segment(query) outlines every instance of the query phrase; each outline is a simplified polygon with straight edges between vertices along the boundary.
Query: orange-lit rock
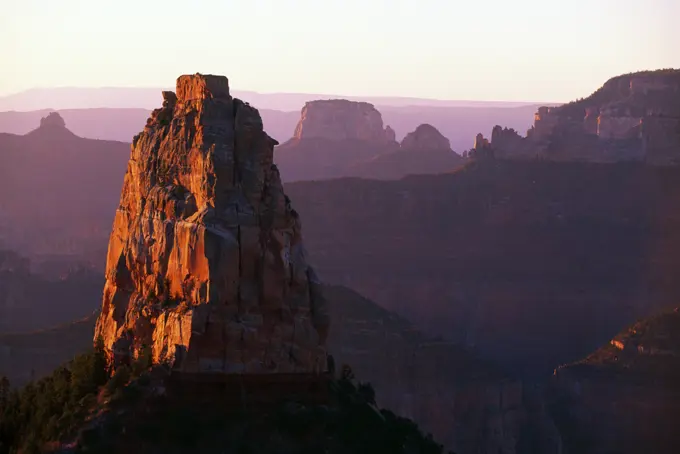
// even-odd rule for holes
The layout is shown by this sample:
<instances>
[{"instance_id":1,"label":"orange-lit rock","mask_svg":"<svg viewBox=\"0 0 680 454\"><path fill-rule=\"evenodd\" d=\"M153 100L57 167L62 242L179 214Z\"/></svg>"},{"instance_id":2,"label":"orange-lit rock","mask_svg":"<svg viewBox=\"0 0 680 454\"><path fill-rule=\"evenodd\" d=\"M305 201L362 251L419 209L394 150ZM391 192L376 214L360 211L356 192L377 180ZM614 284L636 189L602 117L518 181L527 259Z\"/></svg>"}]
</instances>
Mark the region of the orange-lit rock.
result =
<instances>
[{"instance_id":1,"label":"orange-lit rock","mask_svg":"<svg viewBox=\"0 0 680 454\"><path fill-rule=\"evenodd\" d=\"M177 93L163 92L164 105L152 113L143 132L135 137L109 244L102 310L96 326L95 338L101 336L105 345L121 362L137 354L144 345L151 346L154 361L170 363L175 369L187 372L211 371L233 373L311 372L326 368L325 345L329 320L316 275L307 262L301 238L301 222L283 191L278 171L272 162L274 141L264 131L258 110L230 96L227 77L195 74L178 78Z\"/></svg>"},{"instance_id":2,"label":"orange-lit rock","mask_svg":"<svg viewBox=\"0 0 680 454\"><path fill-rule=\"evenodd\" d=\"M535 115L533 127L529 131L527 135L535 141L542 141L547 139L552 133L559 122L559 117L556 113L554 108L543 106L540 107Z\"/></svg>"},{"instance_id":3,"label":"orange-lit rock","mask_svg":"<svg viewBox=\"0 0 680 454\"><path fill-rule=\"evenodd\" d=\"M584 130L587 134L597 135L598 129L599 107L590 107L585 109L585 115L583 124Z\"/></svg>"},{"instance_id":4,"label":"orange-lit rock","mask_svg":"<svg viewBox=\"0 0 680 454\"><path fill-rule=\"evenodd\" d=\"M487 149L490 147L490 143L488 139L484 138L483 134L479 133L476 135L475 140L473 147L474 150L480 150Z\"/></svg>"}]
</instances>

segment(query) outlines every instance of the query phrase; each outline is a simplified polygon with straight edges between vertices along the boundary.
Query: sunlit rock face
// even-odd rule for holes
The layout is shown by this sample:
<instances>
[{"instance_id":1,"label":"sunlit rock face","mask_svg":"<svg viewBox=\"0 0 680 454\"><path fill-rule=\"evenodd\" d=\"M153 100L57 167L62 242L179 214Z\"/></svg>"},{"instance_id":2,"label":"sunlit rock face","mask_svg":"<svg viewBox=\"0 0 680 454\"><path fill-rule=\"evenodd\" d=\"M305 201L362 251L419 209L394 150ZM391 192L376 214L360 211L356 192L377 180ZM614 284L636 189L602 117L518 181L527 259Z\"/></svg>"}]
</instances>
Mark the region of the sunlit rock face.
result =
<instances>
[{"instance_id":1,"label":"sunlit rock face","mask_svg":"<svg viewBox=\"0 0 680 454\"><path fill-rule=\"evenodd\" d=\"M301 236L301 222L284 193L277 168L272 163L275 141L264 132L259 111L230 95L227 77L195 74L178 78L176 92L163 92L163 106L153 111L143 131L135 137L109 244L102 309L95 331L95 339L101 337L114 362L124 362L150 346L154 361L169 363L174 369L186 372L262 373L313 372L326 368L325 342L330 324L317 276L307 262Z\"/></svg>"}]
</instances>

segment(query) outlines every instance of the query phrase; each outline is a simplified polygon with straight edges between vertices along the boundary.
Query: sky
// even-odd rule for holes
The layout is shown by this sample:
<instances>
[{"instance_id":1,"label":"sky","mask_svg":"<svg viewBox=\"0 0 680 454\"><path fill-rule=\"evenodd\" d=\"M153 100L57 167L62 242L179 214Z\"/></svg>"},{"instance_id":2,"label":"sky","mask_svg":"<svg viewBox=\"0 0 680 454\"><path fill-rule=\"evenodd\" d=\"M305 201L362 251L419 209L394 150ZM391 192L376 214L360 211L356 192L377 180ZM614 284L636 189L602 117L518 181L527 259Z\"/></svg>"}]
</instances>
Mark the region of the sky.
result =
<instances>
[{"instance_id":1,"label":"sky","mask_svg":"<svg viewBox=\"0 0 680 454\"><path fill-rule=\"evenodd\" d=\"M381 96L403 96L462 100L563 102L588 95L612 76L637 70L680 67L680 0L237 0L0 0L0 55L3 63L0 72L0 96L34 88L69 86L121 86L172 87L177 76L199 72L227 75L234 90Z\"/></svg>"}]
</instances>

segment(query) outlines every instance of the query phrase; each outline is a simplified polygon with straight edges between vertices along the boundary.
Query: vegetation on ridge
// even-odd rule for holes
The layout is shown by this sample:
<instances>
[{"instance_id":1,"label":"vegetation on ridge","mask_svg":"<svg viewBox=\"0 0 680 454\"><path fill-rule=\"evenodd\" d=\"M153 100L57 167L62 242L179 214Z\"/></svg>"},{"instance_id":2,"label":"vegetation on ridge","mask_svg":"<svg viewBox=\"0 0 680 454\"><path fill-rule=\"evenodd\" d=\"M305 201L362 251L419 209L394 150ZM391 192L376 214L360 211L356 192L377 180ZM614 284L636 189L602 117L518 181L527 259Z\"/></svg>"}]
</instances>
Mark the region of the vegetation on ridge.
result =
<instances>
[{"instance_id":1,"label":"vegetation on ridge","mask_svg":"<svg viewBox=\"0 0 680 454\"><path fill-rule=\"evenodd\" d=\"M77 356L67 364L56 369L52 374L37 381L28 384L20 390L9 390L9 380L3 379L4 385L0 390L0 454L24 453L29 454L41 452L43 444L52 440L58 440L76 431L96 402L98 390L109 380L103 348L99 347L91 351Z\"/></svg>"},{"instance_id":2,"label":"vegetation on ridge","mask_svg":"<svg viewBox=\"0 0 680 454\"><path fill-rule=\"evenodd\" d=\"M580 98L557 107L556 110L568 117L583 118L586 108L596 106L601 106L619 101L624 97L629 95L620 93L616 88L618 84L621 80L629 79L634 76L656 76L664 78L672 77L677 78L680 82L680 69L666 68L666 69L642 71L623 74L610 79L590 95L584 98Z\"/></svg>"},{"instance_id":3,"label":"vegetation on ridge","mask_svg":"<svg viewBox=\"0 0 680 454\"><path fill-rule=\"evenodd\" d=\"M680 376L680 310L676 309L672 311L664 311L647 318L641 319L620 332L609 342L581 361L559 369L603 374L616 377L630 381L646 381L653 380L655 384L676 387Z\"/></svg>"},{"instance_id":4,"label":"vegetation on ridge","mask_svg":"<svg viewBox=\"0 0 680 454\"><path fill-rule=\"evenodd\" d=\"M119 367L110 378L103 350L100 346L89 352L78 356L46 377L19 390L10 390L7 379L0 379L0 454L28 454L59 451L68 440L75 440L75 452L113 453L118 452L211 452L218 446L231 446L238 452L263 453L277 452L303 453L310 452L347 453L443 453L443 447L421 432L415 423L376 406L374 389L370 384L357 382L349 366L342 367L339 378L331 382L331 401L329 405L304 405L294 402L283 402L269 411L245 414L225 413L225 406L193 402L178 402L156 392L149 375L149 363Z\"/></svg>"}]
</instances>

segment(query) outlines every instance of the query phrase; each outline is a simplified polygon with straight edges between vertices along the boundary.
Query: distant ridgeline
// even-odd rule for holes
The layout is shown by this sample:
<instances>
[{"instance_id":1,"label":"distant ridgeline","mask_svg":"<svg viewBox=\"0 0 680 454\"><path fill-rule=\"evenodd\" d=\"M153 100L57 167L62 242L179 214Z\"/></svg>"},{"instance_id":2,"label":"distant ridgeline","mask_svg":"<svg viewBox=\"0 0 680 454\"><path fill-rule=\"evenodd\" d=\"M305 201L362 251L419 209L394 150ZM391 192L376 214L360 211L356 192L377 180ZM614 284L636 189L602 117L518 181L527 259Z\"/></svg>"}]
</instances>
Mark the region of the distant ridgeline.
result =
<instances>
[{"instance_id":1,"label":"distant ridgeline","mask_svg":"<svg viewBox=\"0 0 680 454\"><path fill-rule=\"evenodd\" d=\"M666 69L664 70L640 72L613 77L589 97L555 107L540 107L535 115L534 124L523 138L515 130L497 126L493 129L491 139L485 139L480 133L476 139L472 154L487 155L491 150L496 158L539 158L557 160L578 160L594 162L641 161L656 165L670 165L680 163L680 70Z\"/></svg>"}]
</instances>

